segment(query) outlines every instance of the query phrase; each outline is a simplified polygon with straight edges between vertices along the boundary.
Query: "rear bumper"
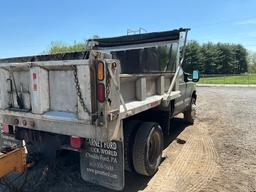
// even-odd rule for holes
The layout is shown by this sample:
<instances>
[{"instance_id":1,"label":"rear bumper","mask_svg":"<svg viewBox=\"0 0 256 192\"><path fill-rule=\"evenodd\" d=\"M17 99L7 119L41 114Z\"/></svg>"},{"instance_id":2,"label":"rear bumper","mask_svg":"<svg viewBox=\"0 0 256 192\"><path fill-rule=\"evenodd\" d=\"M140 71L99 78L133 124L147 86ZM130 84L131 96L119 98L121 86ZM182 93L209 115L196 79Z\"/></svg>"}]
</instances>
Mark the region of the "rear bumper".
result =
<instances>
[{"instance_id":1,"label":"rear bumper","mask_svg":"<svg viewBox=\"0 0 256 192\"><path fill-rule=\"evenodd\" d=\"M46 115L38 115L30 113L17 112L6 110L0 110L0 115L2 118L2 122L9 124L9 125L18 126L29 129L64 135L84 137L85 138L96 138L96 126L92 125L90 121L66 118L62 117L58 117Z\"/></svg>"}]
</instances>

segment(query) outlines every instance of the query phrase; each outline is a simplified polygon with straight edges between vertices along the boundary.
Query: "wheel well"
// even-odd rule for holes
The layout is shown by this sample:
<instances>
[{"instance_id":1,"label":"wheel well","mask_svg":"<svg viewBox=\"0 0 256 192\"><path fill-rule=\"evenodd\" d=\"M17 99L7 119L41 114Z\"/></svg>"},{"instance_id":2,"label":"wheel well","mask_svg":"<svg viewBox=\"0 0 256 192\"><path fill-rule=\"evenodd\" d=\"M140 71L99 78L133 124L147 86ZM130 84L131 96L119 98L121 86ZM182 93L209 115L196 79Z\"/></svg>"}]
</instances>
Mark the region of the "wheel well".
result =
<instances>
[{"instance_id":1,"label":"wheel well","mask_svg":"<svg viewBox=\"0 0 256 192\"><path fill-rule=\"evenodd\" d=\"M169 132L171 116L171 112L167 110L168 111L162 110L160 110L156 108L155 108L143 112L127 119L126 120L126 121L133 120L139 120L143 122L155 122L159 124L162 128L164 134L168 134Z\"/></svg>"},{"instance_id":2,"label":"wheel well","mask_svg":"<svg viewBox=\"0 0 256 192\"><path fill-rule=\"evenodd\" d=\"M192 99L193 98L197 99L197 96L196 91L193 91L192 95Z\"/></svg>"}]
</instances>

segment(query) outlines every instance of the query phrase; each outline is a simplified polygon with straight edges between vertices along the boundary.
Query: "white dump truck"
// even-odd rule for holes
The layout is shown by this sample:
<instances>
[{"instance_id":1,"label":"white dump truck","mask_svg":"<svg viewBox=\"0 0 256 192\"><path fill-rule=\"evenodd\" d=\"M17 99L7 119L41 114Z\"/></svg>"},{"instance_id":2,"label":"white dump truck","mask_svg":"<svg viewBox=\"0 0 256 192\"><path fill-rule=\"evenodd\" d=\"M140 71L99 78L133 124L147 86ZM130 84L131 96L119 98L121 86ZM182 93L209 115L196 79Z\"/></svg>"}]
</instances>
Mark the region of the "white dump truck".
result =
<instances>
[{"instance_id":1,"label":"white dump truck","mask_svg":"<svg viewBox=\"0 0 256 192\"><path fill-rule=\"evenodd\" d=\"M86 181L116 190L122 190L125 182L124 170L134 171L142 175L151 176L156 172L161 161L164 135L170 133L171 118L180 113L184 113L184 117L189 123L193 123L195 116L196 96L195 83L199 78L198 71L193 71L193 75L183 72L182 65L184 58L188 29L178 29L170 31L131 35L111 38L93 39L88 41L87 49L83 52L78 52L3 59L0 60L0 115L2 132L1 137L1 149L20 147L22 144L26 147L28 159L54 159L57 150L73 150L80 153L81 176Z\"/></svg>"}]
</instances>

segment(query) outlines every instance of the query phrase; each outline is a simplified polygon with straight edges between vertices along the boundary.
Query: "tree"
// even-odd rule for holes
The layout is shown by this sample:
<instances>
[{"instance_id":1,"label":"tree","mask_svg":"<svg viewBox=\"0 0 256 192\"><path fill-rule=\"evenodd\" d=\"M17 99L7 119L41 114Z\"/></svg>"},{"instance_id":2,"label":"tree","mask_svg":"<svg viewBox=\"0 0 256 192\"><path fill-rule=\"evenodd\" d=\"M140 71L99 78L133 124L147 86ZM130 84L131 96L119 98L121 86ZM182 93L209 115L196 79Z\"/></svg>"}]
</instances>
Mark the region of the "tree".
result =
<instances>
[{"instance_id":1,"label":"tree","mask_svg":"<svg viewBox=\"0 0 256 192\"><path fill-rule=\"evenodd\" d=\"M250 52L249 51L248 58L248 71L251 73L256 73L256 53Z\"/></svg>"},{"instance_id":2,"label":"tree","mask_svg":"<svg viewBox=\"0 0 256 192\"><path fill-rule=\"evenodd\" d=\"M227 44L223 44L219 43L217 45L217 73L224 74L228 74L233 73L234 66L236 65L236 61L235 59L233 50L231 45Z\"/></svg>"},{"instance_id":3,"label":"tree","mask_svg":"<svg viewBox=\"0 0 256 192\"><path fill-rule=\"evenodd\" d=\"M201 52L202 58L201 56L201 61L204 65L204 70L203 68L202 73L208 74L212 74L217 73L216 69L217 63L217 51L216 47L213 43L209 42L210 43L203 44L201 48Z\"/></svg>"},{"instance_id":4,"label":"tree","mask_svg":"<svg viewBox=\"0 0 256 192\"><path fill-rule=\"evenodd\" d=\"M80 51L84 51L86 48L86 41L77 43L75 41L72 45L68 45L62 42L56 41L57 42L52 42L49 48L46 52L50 54L60 53L73 52Z\"/></svg>"},{"instance_id":5,"label":"tree","mask_svg":"<svg viewBox=\"0 0 256 192\"><path fill-rule=\"evenodd\" d=\"M53 41L49 47L45 52L51 54L59 53L74 52L85 51L87 47L87 40L85 40L77 43L76 40L73 44L69 45L64 43L60 41ZM91 38L94 39L98 39L101 38L97 35L95 35Z\"/></svg>"},{"instance_id":6,"label":"tree","mask_svg":"<svg viewBox=\"0 0 256 192\"><path fill-rule=\"evenodd\" d=\"M204 65L201 61L200 47L199 43L195 41L191 41L191 43L190 41L186 47L185 59L183 65L184 72L185 71L190 73L194 70L200 70L202 73L204 69Z\"/></svg>"},{"instance_id":7,"label":"tree","mask_svg":"<svg viewBox=\"0 0 256 192\"><path fill-rule=\"evenodd\" d=\"M248 71L248 61L247 57L248 55L247 51L243 46L239 45L234 45L233 47L235 55L235 59L237 63L237 66L234 67L234 73L244 73Z\"/></svg>"},{"instance_id":8,"label":"tree","mask_svg":"<svg viewBox=\"0 0 256 192\"><path fill-rule=\"evenodd\" d=\"M195 41L191 41L193 42L188 43L185 61L183 66L185 71L192 72L192 70L199 69L201 73L210 74L234 74L243 73L247 72L247 64L248 66L247 57L247 51L242 45L238 44L239 45L232 44L220 43L214 44L209 42L202 45L200 45Z\"/></svg>"}]
</instances>

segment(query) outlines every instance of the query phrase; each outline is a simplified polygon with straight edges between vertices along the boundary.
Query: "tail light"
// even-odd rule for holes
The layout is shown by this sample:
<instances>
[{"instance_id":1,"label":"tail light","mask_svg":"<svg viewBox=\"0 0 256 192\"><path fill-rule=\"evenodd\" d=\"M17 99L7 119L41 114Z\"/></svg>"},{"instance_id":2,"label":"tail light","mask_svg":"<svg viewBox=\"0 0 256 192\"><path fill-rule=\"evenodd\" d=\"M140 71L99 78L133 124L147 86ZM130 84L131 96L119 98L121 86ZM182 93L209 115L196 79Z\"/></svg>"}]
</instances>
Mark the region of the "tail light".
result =
<instances>
[{"instance_id":1,"label":"tail light","mask_svg":"<svg viewBox=\"0 0 256 192\"><path fill-rule=\"evenodd\" d=\"M101 62L99 62L97 68L97 77L99 81L103 81L104 79L104 64Z\"/></svg>"},{"instance_id":2,"label":"tail light","mask_svg":"<svg viewBox=\"0 0 256 192\"><path fill-rule=\"evenodd\" d=\"M32 77L34 81L37 77L37 73L33 73Z\"/></svg>"},{"instance_id":3,"label":"tail light","mask_svg":"<svg viewBox=\"0 0 256 192\"><path fill-rule=\"evenodd\" d=\"M82 138L75 136L71 136L70 139L70 143L71 147L75 148L76 149L80 149L81 147L81 142L82 144L81 139Z\"/></svg>"},{"instance_id":4,"label":"tail light","mask_svg":"<svg viewBox=\"0 0 256 192\"><path fill-rule=\"evenodd\" d=\"M100 83L97 85L97 97L99 98L97 98L100 103L101 101L101 103L105 101L105 88L104 84Z\"/></svg>"},{"instance_id":5,"label":"tail light","mask_svg":"<svg viewBox=\"0 0 256 192\"><path fill-rule=\"evenodd\" d=\"M9 133L9 125L7 123L3 123L2 128L3 132L7 134Z\"/></svg>"}]
</instances>

